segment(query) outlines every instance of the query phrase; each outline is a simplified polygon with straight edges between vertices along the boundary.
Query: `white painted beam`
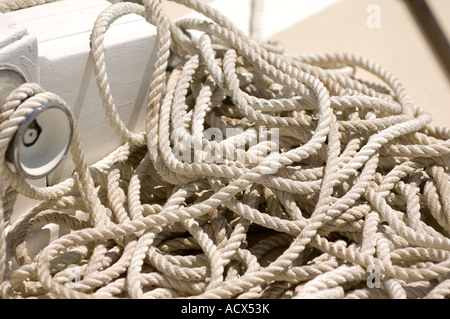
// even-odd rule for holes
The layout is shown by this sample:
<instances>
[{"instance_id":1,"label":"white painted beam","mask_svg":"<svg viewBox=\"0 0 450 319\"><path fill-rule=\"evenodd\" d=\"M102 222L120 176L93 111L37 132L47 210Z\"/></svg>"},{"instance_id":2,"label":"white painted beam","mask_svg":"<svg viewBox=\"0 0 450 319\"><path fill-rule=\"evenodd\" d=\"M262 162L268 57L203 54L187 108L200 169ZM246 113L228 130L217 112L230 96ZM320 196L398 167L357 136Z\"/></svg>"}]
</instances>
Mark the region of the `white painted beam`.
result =
<instances>
[{"instance_id":1,"label":"white painted beam","mask_svg":"<svg viewBox=\"0 0 450 319\"><path fill-rule=\"evenodd\" d=\"M110 126L102 105L93 71L93 62L90 56L90 36L96 17L112 3L105 0L67 0L7 13L10 17L25 27L29 32L37 37L38 43L40 77L38 83L45 89L59 95L72 107L75 117L88 164L93 164L117 148L122 142ZM145 105L145 98L153 70L154 61L150 58L157 29L145 21L142 17L133 14L121 18L114 22L105 37L106 65L111 87L118 111L128 128L136 133L144 131ZM49 178L49 185L54 184L70 176L73 170L73 163L68 157Z\"/></svg>"}]
</instances>

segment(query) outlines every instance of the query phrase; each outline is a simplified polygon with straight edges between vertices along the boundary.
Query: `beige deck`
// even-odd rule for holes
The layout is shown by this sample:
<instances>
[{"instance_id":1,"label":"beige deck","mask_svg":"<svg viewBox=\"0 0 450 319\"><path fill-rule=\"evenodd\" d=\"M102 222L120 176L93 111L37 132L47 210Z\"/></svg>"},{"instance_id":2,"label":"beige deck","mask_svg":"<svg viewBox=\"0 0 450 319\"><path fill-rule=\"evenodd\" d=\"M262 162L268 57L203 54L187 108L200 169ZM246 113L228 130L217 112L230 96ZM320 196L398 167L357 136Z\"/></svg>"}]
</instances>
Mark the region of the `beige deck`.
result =
<instances>
[{"instance_id":1,"label":"beige deck","mask_svg":"<svg viewBox=\"0 0 450 319\"><path fill-rule=\"evenodd\" d=\"M378 63L396 76L408 91L414 103L431 113L433 117L433 125L450 127L450 81L437 58L403 0L344 0L331 7L273 37L283 42L288 52L315 53L338 52L349 52L364 56ZM450 0L429 0L430 6L436 13L437 18L447 35L450 35ZM368 29L366 22L369 15L366 10L369 4L378 4L381 10L381 29Z\"/></svg>"}]
</instances>

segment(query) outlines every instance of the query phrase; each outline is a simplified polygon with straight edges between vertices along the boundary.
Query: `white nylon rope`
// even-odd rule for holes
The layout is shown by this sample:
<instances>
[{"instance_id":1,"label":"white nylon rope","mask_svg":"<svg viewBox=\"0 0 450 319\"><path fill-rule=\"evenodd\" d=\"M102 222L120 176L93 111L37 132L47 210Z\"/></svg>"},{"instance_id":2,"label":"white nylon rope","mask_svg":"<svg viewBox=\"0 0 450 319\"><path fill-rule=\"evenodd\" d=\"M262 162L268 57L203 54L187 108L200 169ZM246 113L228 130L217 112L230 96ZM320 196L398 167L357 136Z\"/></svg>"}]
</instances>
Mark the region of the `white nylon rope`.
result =
<instances>
[{"instance_id":1,"label":"white nylon rope","mask_svg":"<svg viewBox=\"0 0 450 319\"><path fill-rule=\"evenodd\" d=\"M54 186L39 188L29 184L5 162L6 149L20 123L39 105L52 101L66 105L62 99L32 83L24 84L9 95L0 112L0 181L3 190L0 206L0 298L50 297L55 298L444 298L449 296L450 254L450 129L430 126L431 116L413 103L399 81L385 69L368 59L350 54L286 54L279 43L261 41L257 22L262 13L259 1L251 1L255 15L250 28L253 37L248 37L219 12L197 0L173 0L209 17L213 22L196 19L169 20L157 0L146 0L143 5L125 2L112 5L102 12L93 26L91 54L95 62L94 71L107 118L125 144L92 167L86 164L76 128L70 151L76 168L73 177ZM149 90L146 130L139 134L129 131L117 112L108 78L103 41L109 26L117 19L128 14L139 14L158 29L155 70ZM27 247L33 235L46 225L53 223L71 231L46 245L37 255L31 255ZM6 230L17 194L40 200L40 204L26 212ZM42 3L37 1L4 1L0 2L0 11L15 10ZM379 84L357 78L357 70L366 70L378 78ZM263 129L276 134L277 140L261 139L256 130ZM208 138L210 128L224 135L224 140ZM202 150L214 150L215 161L207 161ZM202 32L198 39L187 35L192 29ZM182 60L178 65L169 65L175 55ZM182 155L195 155L193 161L182 160ZM229 129L235 129L236 135L226 136Z\"/></svg>"}]
</instances>

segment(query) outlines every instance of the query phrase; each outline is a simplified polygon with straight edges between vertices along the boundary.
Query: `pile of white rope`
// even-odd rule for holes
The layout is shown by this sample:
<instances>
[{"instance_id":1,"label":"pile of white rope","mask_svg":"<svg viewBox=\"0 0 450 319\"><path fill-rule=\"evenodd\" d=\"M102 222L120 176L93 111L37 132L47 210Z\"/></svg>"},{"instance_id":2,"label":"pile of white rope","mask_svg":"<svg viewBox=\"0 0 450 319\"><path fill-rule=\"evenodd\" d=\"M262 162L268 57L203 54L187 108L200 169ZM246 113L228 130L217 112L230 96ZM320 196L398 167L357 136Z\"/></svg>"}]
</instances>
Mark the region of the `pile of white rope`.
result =
<instances>
[{"instance_id":1,"label":"pile of white rope","mask_svg":"<svg viewBox=\"0 0 450 319\"><path fill-rule=\"evenodd\" d=\"M157 0L145 0L144 6L133 3L117 3L106 9L98 18L93 29L91 45L98 85L108 119L125 144L97 164L87 167L76 128L70 151L76 168L73 177L52 187L39 188L29 184L5 162L5 152L19 124L39 105L51 101L66 104L62 99L34 84L25 84L10 94L0 113L0 147L2 198L0 218L0 297L106 298L444 298L450 295L450 129L429 127L431 117L411 101L406 91L393 75L368 59L350 54L285 54L280 44L260 41L247 36L216 10L196 0L175 0L213 20L183 19L174 23L168 19ZM128 130L117 112L108 80L103 41L107 29L117 18L129 14L138 14L157 27L157 59L149 93L145 133L137 134ZM44 226L53 223L72 231L50 243L35 256L29 254L29 239ZM18 193L42 202L24 214L5 231ZM375 75L381 84L370 83L358 77L361 69ZM212 129L223 134L224 139L214 139L206 134ZM216 160L207 161L204 150L210 150ZM194 30L201 32L200 38L188 36ZM264 140L258 133L265 130L270 136ZM233 136L225 136L231 128L237 133ZM170 62L178 59L180 63L172 68Z\"/></svg>"}]
</instances>

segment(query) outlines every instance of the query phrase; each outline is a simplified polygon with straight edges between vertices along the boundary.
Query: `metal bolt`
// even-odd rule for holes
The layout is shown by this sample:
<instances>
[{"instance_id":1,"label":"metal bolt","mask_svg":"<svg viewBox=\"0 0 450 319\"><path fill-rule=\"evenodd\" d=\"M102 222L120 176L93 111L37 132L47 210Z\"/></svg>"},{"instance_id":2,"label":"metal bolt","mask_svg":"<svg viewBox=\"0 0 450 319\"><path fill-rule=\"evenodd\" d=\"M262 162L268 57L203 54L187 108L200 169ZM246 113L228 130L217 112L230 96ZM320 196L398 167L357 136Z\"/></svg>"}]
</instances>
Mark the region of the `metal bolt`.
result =
<instances>
[{"instance_id":1,"label":"metal bolt","mask_svg":"<svg viewBox=\"0 0 450 319\"><path fill-rule=\"evenodd\" d=\"M29 147L35 144L39 137L42 131L42 127L38 124L36 120L33 120L30 125L27 129L22 138L22 143L23 141L24 146Z\"/></svg>"}]
</instances>

